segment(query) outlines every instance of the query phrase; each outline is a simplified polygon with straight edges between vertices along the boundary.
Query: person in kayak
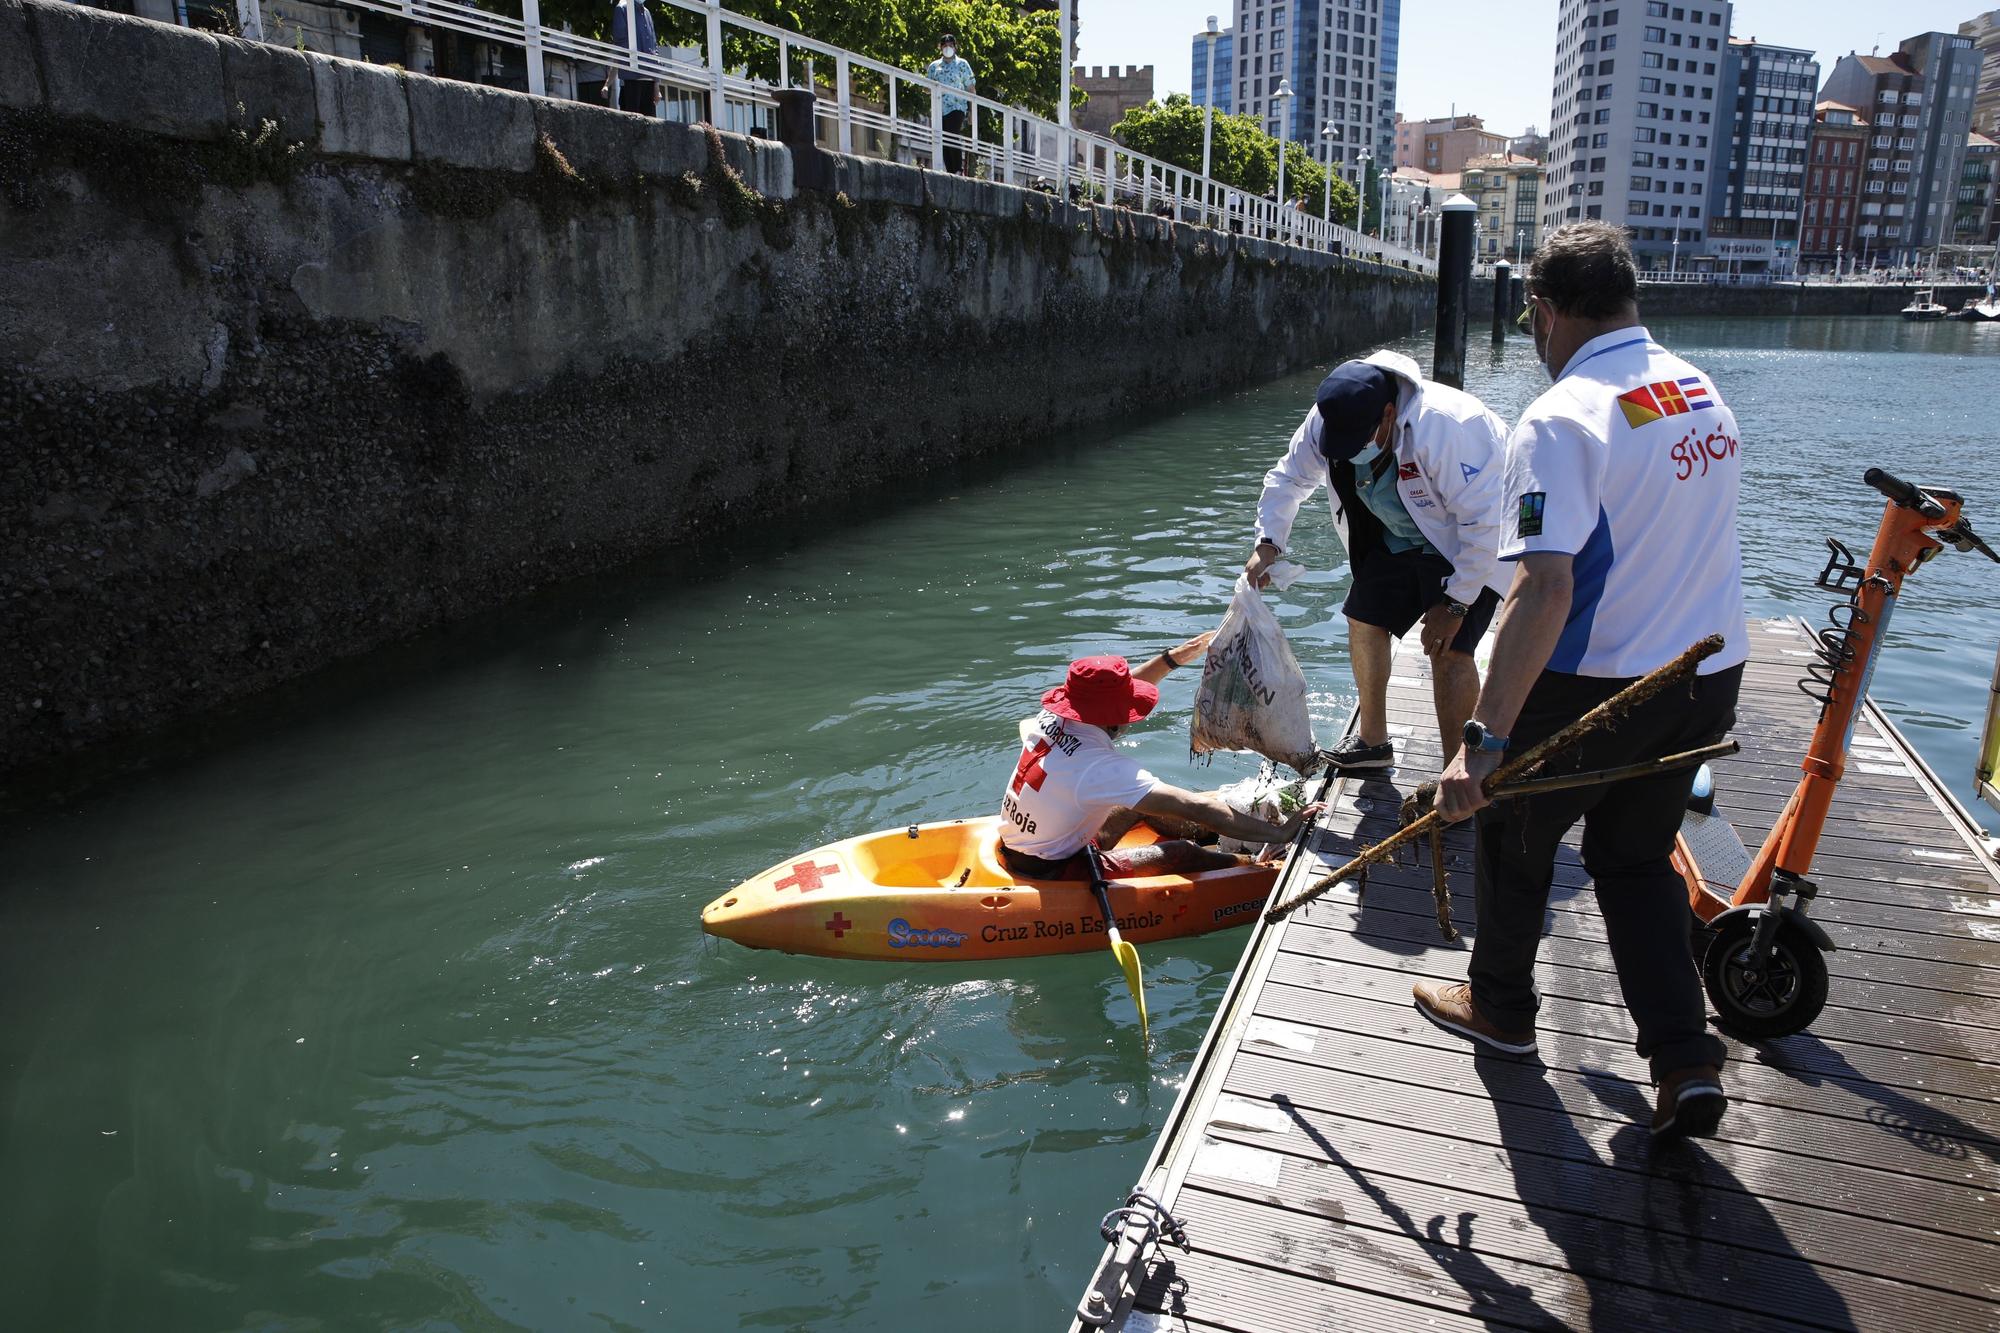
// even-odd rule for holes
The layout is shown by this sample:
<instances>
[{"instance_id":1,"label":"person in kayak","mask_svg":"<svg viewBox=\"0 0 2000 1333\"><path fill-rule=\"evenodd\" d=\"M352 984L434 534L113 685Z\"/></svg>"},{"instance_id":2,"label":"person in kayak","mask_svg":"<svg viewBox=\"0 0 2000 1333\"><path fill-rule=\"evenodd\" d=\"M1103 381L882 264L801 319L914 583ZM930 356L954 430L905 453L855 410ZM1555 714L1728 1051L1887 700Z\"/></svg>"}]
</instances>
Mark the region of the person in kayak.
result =
<instances>
[{"instance_id":1,"label":"person in kayak","mask_svg":"<svg viewBox=\"0 0 2000 1333\"><path fill-rule=\"evenodd\" d=\"M1453 755L1480 688L1473 653L1508 585L1497 556L1504 522L1502 474L1506 428L1475 396L1423 379L1416 362L1395 352L1382 352L1340 365L1321 383L1314 406L1296 431L1286 454L1265 478L1257 515L1257 540L1243 573L1258 587L1282 553L1302 503L1321 486L1328 487L1336 530L1354 571L1344 609L1358 700L1355 730L1326 757L1342 770L1386 768L1395 760L1385 711L1394 637L1421 623L1420 642L1432 665L1434 707L1446 760Z\"/></svg>"},{"instance_id":2,"label":"person in kayak","mask_svg":"<svg viewBox=\"0 0 2000 1333\"><path fill-rule=\"evenodd\" d=\"M1200 659L1214 633L1208 632L1160 653L1135 671L1122 656L1092 656L1071 662L1064 684L1044 693L1040 715L1021 722L1021 753L1002 796L999 857L1004 867L1028 880L1088 880L1087 843L1100 846L1107 873L1129 877L1189 873L1250 863L1251 859L1194 842L1203 829L1253 842L1285 845L1323 806L1308 803L1281 826L1235 810L1218 794L1189 792L1164 783L1115 746L1119 734L1151 713L1160 698L1156 683L1177 667ZM1142 819L1166 839L1147 846L1109 851Z\"/></svg>"}]
</instances>

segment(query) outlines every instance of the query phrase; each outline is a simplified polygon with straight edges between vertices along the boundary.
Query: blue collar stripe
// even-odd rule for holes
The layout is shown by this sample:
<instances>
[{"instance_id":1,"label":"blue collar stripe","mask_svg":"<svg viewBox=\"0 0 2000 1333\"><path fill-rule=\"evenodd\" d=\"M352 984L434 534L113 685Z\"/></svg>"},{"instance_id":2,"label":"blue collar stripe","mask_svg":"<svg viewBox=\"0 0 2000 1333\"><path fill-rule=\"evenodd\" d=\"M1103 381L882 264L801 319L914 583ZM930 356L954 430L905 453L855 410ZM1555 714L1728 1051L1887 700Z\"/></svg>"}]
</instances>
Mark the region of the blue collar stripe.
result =
<instances>
[{"instance_id":1,"label":"blue collar stripe","mask_svg":"<svg viewBox=\"0 0 2000 1333\"><path fill-rule=\"evenodd\" d=\"M1601 348L1566 367L1559 379L1565 377L1596 357L1627 347L1647 342L1647 337L1637 337Z\"/></svg>"}]
</instances>

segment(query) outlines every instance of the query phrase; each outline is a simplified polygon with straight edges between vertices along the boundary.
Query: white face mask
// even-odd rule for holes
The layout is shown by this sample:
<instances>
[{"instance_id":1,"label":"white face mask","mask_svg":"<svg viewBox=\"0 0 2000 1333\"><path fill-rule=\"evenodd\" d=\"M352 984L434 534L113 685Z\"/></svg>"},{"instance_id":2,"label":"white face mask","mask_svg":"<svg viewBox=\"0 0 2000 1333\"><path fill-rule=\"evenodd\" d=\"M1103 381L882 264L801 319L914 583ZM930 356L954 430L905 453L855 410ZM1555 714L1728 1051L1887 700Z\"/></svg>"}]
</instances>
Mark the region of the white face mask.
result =
<instances>
[{"instance_id":1,"label":"white face mask","mask_svg":"<svg viewBox=\"0 0 2000 1333\"><path fill-rule=\"evenodd\" d=\"M1548 360L1548 343L1553 331L1551 327L1547 336L1542 332L1543 322L1531 313L1530 318L1530 328L1537 358L1541 362L1552 381L1556 379L1558 371Z\"/></svg>"},{"instance_id":2,"label":"white face mask","mask_svg":"<svg viewBox=\"0 0 2000 1333\"><path fill-rule=\"evenodd\" d=\"M956 57L957 53L957 47L948 45L942 48L942 56L946 59L952 59Z\"/></svg>"}]
</instances>

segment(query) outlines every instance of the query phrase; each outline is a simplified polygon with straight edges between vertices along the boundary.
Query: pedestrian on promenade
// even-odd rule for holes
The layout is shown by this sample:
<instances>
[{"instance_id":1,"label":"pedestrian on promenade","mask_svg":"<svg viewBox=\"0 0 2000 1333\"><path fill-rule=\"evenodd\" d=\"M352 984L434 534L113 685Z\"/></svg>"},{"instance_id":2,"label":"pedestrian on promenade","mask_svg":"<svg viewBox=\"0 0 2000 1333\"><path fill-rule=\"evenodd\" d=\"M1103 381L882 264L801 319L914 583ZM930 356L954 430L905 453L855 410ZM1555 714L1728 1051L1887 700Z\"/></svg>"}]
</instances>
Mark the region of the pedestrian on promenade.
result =
<instances>
[{"instance_id":1,"label":"pedestrian on promenade","mask_svg":"<svg viewBox=\"0 0 2000 1333\"><path fill-rule=\"evenodd\" d=\"M1499 555L1515 565L1487 676L1460 750L1440 780L1439 807L1449 821L1477 813L1476 924L1467 984L1418 983L1416 1006L1441 1027L1500 1050L1526 1054L1535 1047L1535 960L1559 841L1582 819L1581 858L1592 879L1620 986L1658 1090L1654 1135L1711 1135L1727 1106L1720 1077L1726 1047L1705 1029L1705 1002L1690 950L1688 894L1669 857L1694 779L1690 770L1489 804L1479 786L1509 751L1531 747L1709 634L1726 642L1686 688L1666 691L1537 771L1539 775L1626 765L1714 742L1732 727L1747 645L1736 520L1740 463L1736 420L1708 375L1657 344L1638 320L1635 265L1622 229L1587 220L1555 230L1532 259L1526 285L1536 351L1556 382L1522 416L1507 445L1505 483L1508 525Z\"/></svg>"},{"instance_id":2,"label":"pedestrian on promenade","mask_svg":"<svg viewBox=\"0 0 2000 1333\"><path fill-rule=\"evenodd\" d=\"M935 82L969 92L977 92L972 66L958 54L957 41L954 33L944 32L939 39L939 56L926 67L926 76ZM964 135L970 103L965 97L947 93L942 95L942 126L946 135ZM948 141L941 149L946 170L956 174L964 174L963 152Z\"/></svg>"},{"instance_id":3,"label":"pedestrian on promenade","mask_svg":"<svg viewBox=\"0 0 2000 1333\"><path fill-rule=\"evenodd\" d=\"M1145 876L1191 873L1246 864L1251 859L1193 841L1206 830L1283 848L1324 806L1308 802L1280 826L1235 810L1218 794L1185 791L1162 782L1116 746L1118 735L1150 714L1160 698L1156 683L1176 668L1200 660L1213 636L1212 630L1161 652L1134 671L1121 656L1091 656L1071 662L1064 684L1044 693L1039 715L1020 722L1021 751L1001 798L999 859L1014 874L1036 880L1085 880L1091 875L1084 849L1092 843L1103 849L1105 870L1114 875ZM1119 839L1142 821L1164 836L1162 841L1112 852Z\"/></svg>"},{"instance_id":4,"label":"pedestrian on promenade","mask_svg":"<svg viewBox=\"0 0 2000 1333\"><path fill-rule=\"evenodd\" d=\"M622 50L634 49L634 44L628 34L629 6L637 5L637 33L636 50L642 55L656 55L657 39L653 18L642 0L616 0L613 13L611 43ZM656 80L619 74L618 109L651 117L661 94Z\"/></svg>"},{"instance_id":5,"label":"pedestrian on promenade","mask_svg":"<svg viewBox=\"0 0 2000 1333\"><path fill-rule=\"evenodd\" d=\"M1385 710L1393 640L1421 621L1421 644L1432 665L1434 703L1445 757L1453 754L1478 693L1479 679L1472 655L1507 586L1497 557L1504 519L1501 468L1505 425L1473 395L1424 379L1413 359L1382 351L1364 360L1344 363L1327 376L1283 458L1266 475L1258 509L1256 545L1243 571L1258 587L1283 552L1301 504L1321 485L1328 487L1335 525L1352 565L1352 583L1343 607L1359 703L1356 729L1326 756L1342 769L1387 768L1395 761Z\"/></svg>"}]
</instances>

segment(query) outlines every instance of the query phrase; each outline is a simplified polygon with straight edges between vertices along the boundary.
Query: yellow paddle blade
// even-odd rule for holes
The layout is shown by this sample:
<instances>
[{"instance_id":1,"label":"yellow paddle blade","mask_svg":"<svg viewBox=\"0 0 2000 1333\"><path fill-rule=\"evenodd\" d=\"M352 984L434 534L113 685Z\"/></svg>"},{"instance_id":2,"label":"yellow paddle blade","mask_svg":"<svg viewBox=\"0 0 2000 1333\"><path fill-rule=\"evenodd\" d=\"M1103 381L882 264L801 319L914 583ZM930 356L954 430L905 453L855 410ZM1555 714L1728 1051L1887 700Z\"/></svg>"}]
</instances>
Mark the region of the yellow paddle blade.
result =
<instances>
[{"instance_id":1,"label":"yellow paddle blade","mask_svg":"<svg viewBox=\"0 0 2000 1333\"><path fill-rule=\"evenodd\" d=\"M1144 996L1140 959L1135 946L1121 939L1113 942L1113 951L1137 1008L1143 1031L1148 1029L1148 1016Z\"/></svg>"}]
</instances>

